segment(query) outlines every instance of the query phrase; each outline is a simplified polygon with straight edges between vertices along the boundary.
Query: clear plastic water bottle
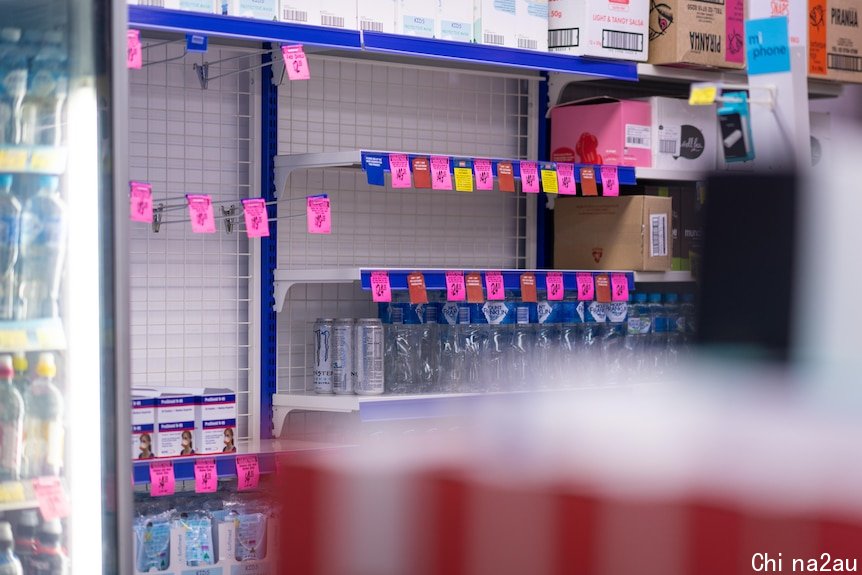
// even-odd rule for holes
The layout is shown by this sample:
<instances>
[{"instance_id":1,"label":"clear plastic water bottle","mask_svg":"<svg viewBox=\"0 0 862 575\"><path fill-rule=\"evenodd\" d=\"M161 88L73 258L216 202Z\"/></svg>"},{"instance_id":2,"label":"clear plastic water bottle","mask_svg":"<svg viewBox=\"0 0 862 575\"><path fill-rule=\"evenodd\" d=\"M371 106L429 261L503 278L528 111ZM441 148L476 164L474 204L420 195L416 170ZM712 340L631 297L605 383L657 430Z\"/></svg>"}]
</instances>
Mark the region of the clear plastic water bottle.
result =
<instances>
[{"instance_id":1,"label":"clear plastic water bottle","mask_svg":"<svg viewBox=\"0 0 862 575\"><path fill-rule=\"evenodd\" d=\"M419 344L417 362L417 380L413 388L418 392L427 393L436 391L436 386L439 374L440 352L440 343L438 325L438 306L436 302L430 302L426 304L415 304L411 310L419 318L418 336Z\"/></svg>"},{"instance_id":2,"label":"clear plastic water bottle","mask_svg":"<svg viewBox=\"0 0 862 575\"><path fill-rule=\"evenodd\" d=\"M508 304L513 310L514 316L510 330L510 344L509 348L510 360L510 368L507 389L520 390L525 389L528 384L537 383L541 385L547 383L542 381L537 382L533 368L533 357L535 345L534 330L536 326L536 304L517 301L512 301Z\"/></svg>"},{"instance_id":3,"label":"clear plastic water bottle","mask_svg":"<svg viewBox=\"0 0 862 575\"><path fill-rule=\"evenodd\" d=\"M684 323L684 328L683 345L686 352L690 351L688 348L692 345L696 334L696 318L695 295L692 293L687 293L683 295L682 302L680 306L680 314Z\"/></svg>"},{"instance_id":4,"label":"clear plastic water bottle","mask_svg":"<svg viewBox=\"0 0 862 575\"><path fill-rule=\"evenodd\" d=\"M67 225L67 215L66 206L59 193L59 178L52 176L40 176L38 191L25 203L22 215L19 254L20 264L19 268L18 289L20 319L33 319L57 317L60 286L65 258Z\"/></svg>"},{"instance_id":5,"label":"clear plastic water bottle","mask_svg":"<svg viewBox=\"0 0 862 575\"><path fill-rule=\"evenodd\" d=\"M68 91L67 55L63 47L63 36L61 32L51 31L44 34L42 46L32 60L29 70L27 95L22 106L22 143L29 145L39 145L60 146L62 141L63 112Z\"/></svg>"},{"instance_id":6,"label":"clear plastic water bottle","mask_svg":"<svg viewBox=\"0 0 862 575\"><path fill-rule=\"evenodd\" d=\"M38 511L30 509L22 511L19 517L14 533L15 537L15 541L14 545L15 553L21 563L22 569L26 575L32 572L31 562L36 550L38 544L37 531L39 524L39 518Z\"/></svg>"},{"instance_id":7,"label":"clear plastic water bottle","mask_svg":"<svg viewBox=\"0 0 862 575\"><path fill-rule=\"evenodd\" d=\"M574 387L581 376L579 372L580 365L578 356L579 352L579 343L580 327L583 322L584 312L584 302L573 300L567 300L562 303L560 319L559 360L560 364L559 381L561 387L568 388Z\"/></svg>"},{"instance_id":8,"label":"clear plastic water bottle","mask_svg":"<svg viewBox=\"0 0 862 575\"><path fill-rule=\"evenodd\" d=\"M580 371L583 375L578 380L578 386L588 386L597 384L605 375L601 360L601 339L605 329L605 324L607 315L606 304L593 301L584 303L584 321L579 327L578 358L579 363L582 367Z\"/></svg>"},{"instance_id":9,"label":"clear plastic water bottle","mask_svg":"<svg viewBox=\"0 0 862 575\"><path fill-rule=\"evenodd\" d=\"M647 370L648 365L646 360L647 356L648 340L651 330L652 322L648 305L646 293L634 293L633 300L629 303L626 324L626 335L625 339L626 359L628 370L628 377L630 381L642 381L648 377Z\"/></svg>"},{"instance_id":10,"label":"clear plastic water bottle","mask_svg":"<svg viewBox=\"0 0 862 575\"><path fill-rule=\"evenodd\" d=\"M7 27L0 29L0 144L20 144L22 140L22 106L27 90L27 57L20 47L21 29Z\"/></svg>"},{"instance_id":11,"label":"clear plastic water bottle","mask_svg":"<svg viewBox=\"0 0 862 575\"><path fill-rule=\"evenodd\" d=\"M648 355L650 362L649 368L653 376L661 375L664 371L665 367L665 356L667 329L667 318L664 312L664 307L661 302L661 293L650 293L648 296L648 306L651 323L650 334L648 341Z\"/></svg>"},{"instance_id":12,"label":"clear plastic water bottle","mask_svg":"<svg viewBox=\"0 0 862 575\"><path fill-rule=\"evenodd\" d=\"M556 387L560 376L561 334L561 316L563 316L563 308L566 304L560 301L540 301L534 306L535 314L533 320L535 331L533 366L532 370L537 386L541 388L547 388Z\"/></svg>"},{"instance_id":13,"label":"clear plastic water bottle","mask_svg":"<svg viewBox=\"0 0 862 575\"><path fill-rule=\"evenodd\" d=\"M12 383L14 372L11 355L0 355L0 408L0 462L0 480L5 481L19 479L21 474L24 414L24 404L21 396Z\"/></svg>"},{"instance_id":14,"label":"clear plastic water bottle","mask_svg":"<svg viewBox=\"0 0 862 575\"><path fill-rule=\"evenodd\" d=\"M487 346L487 333L485 328L487 324L481 311L481 305L461 303L459 307L459 331L464 352L464 360L463 381L461 391L466 392L475 392L482 391L482 364L484 351ZM478 313L473 312L478 309Z\"/></svg>"},{"instance_id":15,"label":"clear plastic water bottle","mask_svg":"<svg viewBox=\"0 0 862 575\"><path fill-rule=\"evenodd\" d=\"M622 383L626 378L626 362L625 345L626 323L628 304L624 302L613 302L605 305L607 323L603 332L601 347L603 364L607 379L612 383Z\"/></svg>"},{"instance_id":16,"label":"clear plastic water bottle","mask_svg":"<svg viewBox=\"0 0 862 575\"><path fill-rule=\"evenodd\" d=\"M62 527L60 520L56 519L42 524L38 534L38 546L31 562L31 575L69 575L69 560L62 546Z\"/></svg>"},{"instance_id":17,"label":"clear plastic water bottle","mask_svg":"<svg viewBox=\"0 0 862 575\"><path fill-rule=\"evenodd\" d=\"M405 323L405 313L408 309L409 304L394 301L390 303L380 303L380 316L384 326L384 372L385 392L394 394L406 392L414 378L414 348Z\"/></svg>"},{"instance_id":18,"label":"clear plastic water bottle","mask_svg":"<svg viewBox=\"0 0 862 575\"><path fill-rule=\"evenodd\" d=\"M678 294L674 293L666 293L664 299L664 316L666 319L666 337L665 360L667 368L678 364L679 358L680 348L685 329L685 319L680 315L680 310Z\"/></svg>"},{"instance_id":19,"label":"clear plastic water bottle","mask_svg":"<svg viewBox=\"0 0 862 575\"><path fill-rule=\"evenodd\" d=\"M23 572L21 563L13 551L14 543L12 530L9 522L3 521L0 524L0 575L22 575Z\"/></svg>"},{"instance_id":20,"label":"clear plastic water bottle","mask_svg":"<svg viewBox=\"0 0 862 575\"><path fill-rule=\"evenodd\" d=\"M64 397L54 382L56 375L56 368L53 353L41 353L36 369L37 377L28 390L24 400L25 409L24 428L25 439L24 452L25 477L50 476L59 476L64 457Z\"/></svg>"},{"instance_id":21,"label":"clear plastic water bottle","mask_svg":"<svg viewBox=\"0 0 862 575\"><path fill-rule=\"evenodd\" d=\"M22 209L19 201L12 193L13 176L8 174L0 174L0 320L8 320L13 319L15 306L15 272L19 249L21 214Z\"/></svg>"},{"instance_id":22,"label":"clear plastic water bottle","mask_svg":"<svg viewBox=\"0 0 862 575\"><path fill-rule=\"evenodd\" d=\"M440 303L438 318L439 322L440 350L440 365L438 381L438 389L443 392L456 392L461 390L465 367L465 356L463 343L462 326L459 321L461 315L459 311L459 303L453 302Z\"/></svg>"},{"instance_id":23,"label":"clear plastic water bottle","mask_svg":"<svg viewBox=\"0 0 862 575\"><path fill-rule=\"evenodd\" d=\"M481 391L500 391L506 388L507 374L507 360L511 337L511 327L513 320L509 305L504 301L488 301L483 304L471 304L471 324L478 325L480 345L480 381Z\"/></svg>"}]
</instances>

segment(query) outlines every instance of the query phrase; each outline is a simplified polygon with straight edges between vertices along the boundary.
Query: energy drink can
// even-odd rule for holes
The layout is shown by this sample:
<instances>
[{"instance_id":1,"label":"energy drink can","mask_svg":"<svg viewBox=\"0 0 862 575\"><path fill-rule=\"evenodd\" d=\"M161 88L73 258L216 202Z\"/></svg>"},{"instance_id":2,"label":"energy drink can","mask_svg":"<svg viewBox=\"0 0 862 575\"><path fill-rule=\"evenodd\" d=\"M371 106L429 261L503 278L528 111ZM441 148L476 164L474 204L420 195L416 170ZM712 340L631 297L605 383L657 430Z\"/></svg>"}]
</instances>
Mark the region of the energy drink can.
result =
<instances>
[{"instance_id":1,"label":"energy drink can","mask_svg":"<svg viewBox=\"0 0 862 575\"><path fill-rule=\"evenodd\" d=\"M377 395L384 393L384 359L383 355L384 339L382 322L378 319L361 319L356 322L354 341L353 389L356 394L363 395Z\"/></svg>"},{"instance_id":2,"label":"energy drink can","mask_svg":"<svg viewBox=\"0 0 862 575\"><path fill-rule=\"evenodd\" d=\"M333 382L332 359L333 355L332 338L333 333L334 319L318 319L314 324L313 328L315 349L313 372L313 384L315 392L321 394L329 394L333 393Z\"/></svg>"},{"instance_id":3,"label":"energy drink can","mask_svg":"<svg viewBox=\"0 0 862 575\"><path fill-rule=\"evenodd\" d=\"M332 358L331 362L332 372L332 388L334 393L342 395L353 394L353 380L352 376L353 358L354 319L339 319L334 322L332 330Z\"/></svg>"}]
</instances>

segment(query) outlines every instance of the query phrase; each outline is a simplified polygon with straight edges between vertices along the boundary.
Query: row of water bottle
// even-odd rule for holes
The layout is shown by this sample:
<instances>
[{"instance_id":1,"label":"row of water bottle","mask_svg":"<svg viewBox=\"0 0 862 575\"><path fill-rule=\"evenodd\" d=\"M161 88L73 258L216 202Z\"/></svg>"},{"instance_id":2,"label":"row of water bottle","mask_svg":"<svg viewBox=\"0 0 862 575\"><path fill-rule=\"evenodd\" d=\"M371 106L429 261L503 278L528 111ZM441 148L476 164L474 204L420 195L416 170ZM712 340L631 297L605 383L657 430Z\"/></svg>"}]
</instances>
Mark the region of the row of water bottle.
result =
<instances>
[{"instance_id":1,"label":"row of water bottle","mask_svg":"<svg viewBox=\"0 0 862 575\"><path fill-rule=\"evenodd\" d=\"M41 145L56 146L61 144L63 136L63 117L68 88L68 76L67 55L62 32L29 30L23 33L21 29L10 27L0 28L0 145Z\"/></svg>"},{"instance_id":2,"label":"row of water bottle","mask_svg":"<svg viewBox=\"0 0 862 575\"><path fill-rule=\"evenodd\" d=\"M397 302L380 305L380 316L385 328L385 380L387 393L484 392L579 387L610 383L653 380L677 363L691 337L694 321L693 297L686 295L681 306L677 294L636 294L632 302L601 303L569 300L524 303L511 296L504 301L491 301L475 304L435 301L424 304Z\"/></svg>"}]
</instances>

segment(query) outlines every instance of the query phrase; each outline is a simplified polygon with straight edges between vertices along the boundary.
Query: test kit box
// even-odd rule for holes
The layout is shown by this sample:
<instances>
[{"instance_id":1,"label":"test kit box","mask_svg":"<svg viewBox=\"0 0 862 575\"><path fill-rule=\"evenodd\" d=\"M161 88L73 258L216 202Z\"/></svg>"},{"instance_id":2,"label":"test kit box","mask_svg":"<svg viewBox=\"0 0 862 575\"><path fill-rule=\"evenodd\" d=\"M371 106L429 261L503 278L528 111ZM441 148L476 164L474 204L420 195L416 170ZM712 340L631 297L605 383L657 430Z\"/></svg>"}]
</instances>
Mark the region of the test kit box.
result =
<instances>
[{"instance_id":1,"label":"test kit box","mask_svg":"<svg viewBox=\"0 0 862 575\"><path fill-rule=\"evenodd\" d=\"M548 47L550 51L575 55L639 61L646 61L648 56L649 38L649 3L637 0L549 0Z\"/></svg>"},{"instance_id":2,"label":"test kit box","mask_svg":"<svg viewBox=\"0 0 862 575\"><path fill-rule=\"evenodd\" d=\"M859 24L860 12L862 8L858 0L809 0L808 5L809 76L847 82L862 83L862 29Z\"/></svg>"},{"instance_id":3,"label":"test kit box","mask_svg":"<svg viewBox=\"0 0 862 575\"><path fill-rule=\"evenodd\" d=\"M222 0L222 13L226 15L272 21L278 19L278 0Z\"/></svg>"},{"instance_id":4,"label":"test kit box","mask_svg":"<svg viewBox=\"0 0 862 575\"><path fill-rule=\"evenodd\" d=\"M236 452L235 442L237 411L235 391L227 389L206 389L199 396L199 400L196 406L195 421L196 429L195 440L197 454L231 453Z\"/></svg>"},{"instance_id":5,"label":"test kit box","mask_svg":"<svg viewBox=\"0 0 862 575\"><path fill-rule=\"evenodd\" d=\"M357 29L356 6L355 0L279 0L279 19L284 22L288 22L344 29Z\"/></svg>"},{"instance_id":6,"label":"test kit box","mask_svg":"<svg viewBox=\"0 0 862 575\"><path fill-rule=\"evenodd\" d=\"M610 197L565 197L556 198L554 212L554 266L559 269L663 271L671 270L672 257L670 235L672 212L672 202L670 198L644 196Z\"/></svg>"},{"instance_id":7,"label":"test kit box","mask_svg":"<svg viewBox=\"0 0 862 575\"><path fill-rule=\"evenodd\" d=\"M356 7L359 29L365 31L389 33L391 34L396 32L397 0L357 0Z\"/></svg>"},{"instance_id":8,"label":"test kit box","mask_svg":"<svg viewBox=\"0 0 862 575\"><path fill-rule=\"evenodd\" d=\"M705 106L690 106L687 100L662 97L648 98L651 107L652 119L651 129L652 167L661 169L693 171L707 173L716 169L717 163L717 120L715 105Z\"/></svg>"},{"instance_id":9,"label":"test kit box","mask_svg":"<svg viewBox=\"0 0 862 575\"><path fill-rule=\"evenodd\" d=\"M516 0L516 16L518 23L514 31L516 48L518 48L548 52L548 37L547 33L548 19L548 0Z\"/></svg>"},{"instance_id":10,"label":"test kit box","mask_svg":"<svg viewBox=\"0 0 862 575\"><path fill-rule=\"evenodd\" d=\"M395 33L403 35L430 38L434 38L437 28L438 8L436 0L396 0L396 20Z\"/></svg>"},{"instance_id":11,"label":"test kit box","mask_svg":"<svg viewBox=\"0 0 862 575\"><path fill-rule=\"evenodd\" d=\"M131 426L132 458L142 460L155 458L156 426L156 397L140 395L133 392L132 397Z\"/></svg>"},{"instance_id":12,"label":"test kit box","mask_svg":"<svg viewBox=\"0 0 862 575\"><path fill-rule=\"evenodd\" d=\"M745 11L744 0L665 0L650 3L649 28L649 64L686 64L730 68L745 68L745 44L744 29Z\"/></svg>"},{"instance_id":13,"label":"test kit box","mask_svg":"<svg viewBox=\"0 0 862 575\"><path fill-rule=\"evenodd\" d=\"M435 19L436 30L435 37L445 40L467 42L473 42L473 2L462 0L437 0L433 3L439 7Z\"/></svg>"},{"instance_id":14,"label":"test kit box","mask_svg":"<svg viewBox=\"0 0 862 575\"><path fill-rule=\"evenodd\" d=\"M651 167L652 161L651 111L649 102L640 100L618 100L611 98L592 98L556 106L551 111L551 160L560 162Z\"/></svg>"},{"instance_id":15,"label":"test kit box","mask_svg":"<svg viewBox=\"0 0 862 575\"><path fill-rule=\"evenodd\" d=\"M137 4L145 6L151 6L176 10L214 14L222 13L221 0L138 0L129 2L129 4Z\"/></svg>"},{"instance_id":16,"label":"test kit box","mask_svg":"<svg viewBox=\"0 0 862 575\"><path fill-rule=\"evenodd\" d=\"M195 422L198 400L197 395L180 393L166 393L156 397L156 457L173 457L195 455Z\"/></svg>"},{"instance_id":17,"label":"test kit box","mask_svg":"<svg viewBox=\"0 0 862 575\"><path fill-rule=\"evenodd\" d=\"M483 44L543 51L547 50L548 0L474 0L474 34L476 42Z\"/></svg>"}]
</instances>

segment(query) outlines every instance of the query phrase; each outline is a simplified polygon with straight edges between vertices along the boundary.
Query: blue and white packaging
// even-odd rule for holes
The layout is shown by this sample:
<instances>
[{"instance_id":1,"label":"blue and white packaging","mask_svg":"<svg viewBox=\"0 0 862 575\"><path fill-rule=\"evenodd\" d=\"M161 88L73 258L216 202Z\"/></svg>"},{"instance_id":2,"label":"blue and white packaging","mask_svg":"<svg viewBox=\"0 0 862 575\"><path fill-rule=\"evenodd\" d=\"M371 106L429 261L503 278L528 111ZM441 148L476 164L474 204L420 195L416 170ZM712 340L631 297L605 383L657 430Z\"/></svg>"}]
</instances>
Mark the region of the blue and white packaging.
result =
<instances>
[{"instance_id":1,"label":"blue and white packaging","mask_svg":"<svg viewBox=\"0 0 862 575\"><path fill-rule=\"evenodd\" d=\"M156 398L151 396L140 395L132 393L131 434L132 458L142 460L155 458L155 447L156 431L155 425L156 419Z\"/></svg>"},{"instance_id":2,"label":"blue and white packaging","mask_svg":"<svg viewBox=\"0 0 862 575\"><path fill-rule=\"evenodd\" d=\"M221 13L222 9L221 2L217 0L139 0L135 3L142 5L161 7L169 9L204 13L215 14Z\"/></svg>"},{"instance_id":3,"label":"blue and white packaging","mask_svg":"<svg viewBox=\"0 0 862 575\"><path fill-rule=\"evenodd\" d=\"M403 35L430 38L434 38L437 26L436 22L438 15L437 0L397 0L396 9L396 20L395 33Z\"/></svg>"},{"instance_id":4,"label":"blue and white packaging","mask_svg":"<svg viewBox=\"0 0 862 575\"><path fill-rule=\"evenodd\" d=\"M396 32L396 4L397 0L356 0L356 10L359 28L361 31L367 31L388 33L392 34Z\"/></svg>"},{"instance_id":5,"label":"blue and white packaging","mask_svg":"<svg viewBox=\"0 0 862 575\"><path fill-rule=\"evenodd\" d=\"M621 323L626 321L628 308L627 302L614 302L612 303L604 304L607 321L611 323Z\"/></svg>"},{"instance_id":6,"label":"blue and white packaging","mask_svg":"<svg viewBox=\"0 0 862 575\"><path fill-rule=\"evenodd\" d=\"M474 33L475 41L482 44L543 51L547 51L548 9L548 0L474 0Z\"/></svg>"},{"instance_id":7,"label":"blue and white packaging","mask_svg":"<svg viewBox=\"0 0 862 575\"><path fill-rule=\"evenodd\" d=\"M487 301L483 304L470 304L470 323L475 324L498 325L506 325L514 323L515 308L511 303L507 303L503 301Z\"/></svg>"},{"instance_id":8,"label":"blue and white packaging","mask_svg":"<svg viewBox=\"0 0 862 575\"><path fill-rule=\"evenodd\" d=\"M280 21L294 23L353 30L357 29L357 7L356 0L280 0L278 17Z\"/></svg>"},{"instance_id":9,"label":"blue and white packaging","mask_svg":"<svg viewBox=\"0 0 862 575\"><path fill-rule=\"evenodd\" d=\"M273 21L278 19L278 0L222 0L222 13L225 15L236 16L260 20Z\"/></svg>"},{"instance_id":10,"label":"blue and white packaging","mask_svg":"<svg viewBox=\"0 0 862 575\"><path fill-rule=\"evenodd\" d=\"M535 318L533 323L542 324L552 324L563 323L564 309L567 302L542 300L535 304Z\"/></svg>"},{"instance_id":11,"label":"blue and white packaging","mask_svg":"<svg viewBox=\"0 0 862 575\"><path fill-rule=\"evenodd\" d=\"M607 304L594 301L592 301L584 305L583 312L583 319L584 323L605 323L607 320Z\"/></svg>"},{"instance_id":12,"label":"blue and white packaging","mask_svg":"<svg viewBox=\"0 0 862 575\"><path fill-rule=\"evenodd\" d=\"M236 395L234 391L229 389L211 389L207 388L200 394L195 417L196 430L195 437L196 453L201 454L230 453L236 452L236 422L237 416Z\"/></svg>"},{"instance_id":13,"label":"blue and white packaging","mask_svg":"<svg viewBox=\"0 0 862 575\"><path fill-rule=\"evenodd\" d=\"M465 0L435 0L437 7L435 23L435 37L445 40L465 42L473 42L473 3Z\"/></svg>"},{"instance_id":14,"label":"blue and white packaging","mask_svg":"<svg viewBox=\"0 0 862 575\"><path fill-rule=\"evenodd\" d=\"M194 394L172 393L161 394L156 399L156 457L172 457L195 455L195 447L194 443L196 410L199 398Z\"/></svg>"}]
</instances>

